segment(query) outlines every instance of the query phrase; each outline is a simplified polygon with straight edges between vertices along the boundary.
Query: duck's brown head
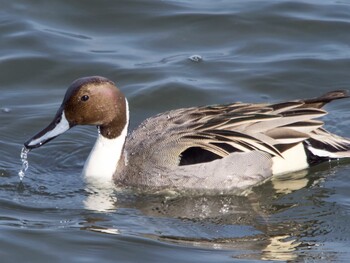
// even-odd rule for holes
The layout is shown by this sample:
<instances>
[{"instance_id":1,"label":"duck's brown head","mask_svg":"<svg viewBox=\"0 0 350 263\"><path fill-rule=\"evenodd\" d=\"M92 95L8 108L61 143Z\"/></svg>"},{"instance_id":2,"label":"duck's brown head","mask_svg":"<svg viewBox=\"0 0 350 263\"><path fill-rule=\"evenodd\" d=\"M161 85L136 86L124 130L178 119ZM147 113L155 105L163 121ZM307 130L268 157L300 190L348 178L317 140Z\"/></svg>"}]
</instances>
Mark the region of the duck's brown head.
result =
<instances>
[{"instance_id":1,"label":"duck's brown head","mask_svg":"<svg viewBox=\"0 0 350 263\"><path fill-rule=\"evenodd\" d=\"M124 128L127 124L127 103L124 96L111 80L98 76L79 78L73 82L68 89L62 103L53 120L48 126L30 139L24 144L26 148L31 149L39 147L71 128L77 125L94 125L99 127L102 135L107 138L111 139L119 136Z\"/></svg>"}]
</instances>

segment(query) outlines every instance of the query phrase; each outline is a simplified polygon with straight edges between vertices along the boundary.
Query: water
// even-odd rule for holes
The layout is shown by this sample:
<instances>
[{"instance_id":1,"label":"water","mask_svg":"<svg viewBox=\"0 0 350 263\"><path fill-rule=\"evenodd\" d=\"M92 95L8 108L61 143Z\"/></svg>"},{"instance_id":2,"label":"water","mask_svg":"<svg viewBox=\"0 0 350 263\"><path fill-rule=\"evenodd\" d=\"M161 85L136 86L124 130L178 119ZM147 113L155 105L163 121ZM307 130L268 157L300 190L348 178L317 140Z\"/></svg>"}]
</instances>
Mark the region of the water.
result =
<instances>
[{"instance_id":1,"label":"water","mask_svg":"<svg viewBox=\"0 0 350 263\"><path fill-rule=\"evenodd\" d=\"M18 175L21 181L22 181L29 166L28 158L28 154L30 150L25 147L23 147L21 151L20 158L21 158L22 166L19 172L18 171Z\"/></svg>"},{"instance_id":2,"label":"water","mask_svg":"<svg viewBox=\"0 0 350 263\"><path fill-rule=\"evenodd\" d=\"M22 164L19 156L24 142L50 122L60 104L67 87L76 78L89 75L102 75L114 80L128 98L131 111L131 130L147 117L169 109L190 106L238 101L270 102L315 96L333 89L349 88L350 54L349 50L350 1L186 1L52 1L46 2L15 0L1 2L0 19L0 121L0 232L0 246L1 262L94 262L233 262L287 261L347 262L349 258L350 166L348 162L333 162L269 181L255 188L244 196L179 196L168 193L151 196L84 181L80 173L97 134L96 127L76 127L41 148L31 151L28 157L30 165L21 184L17 174ZM331 113L324 118L328 129L341 135L350 135L349 115L350 99L331 103L327 108Z\"/></svg>"}]
</instances>

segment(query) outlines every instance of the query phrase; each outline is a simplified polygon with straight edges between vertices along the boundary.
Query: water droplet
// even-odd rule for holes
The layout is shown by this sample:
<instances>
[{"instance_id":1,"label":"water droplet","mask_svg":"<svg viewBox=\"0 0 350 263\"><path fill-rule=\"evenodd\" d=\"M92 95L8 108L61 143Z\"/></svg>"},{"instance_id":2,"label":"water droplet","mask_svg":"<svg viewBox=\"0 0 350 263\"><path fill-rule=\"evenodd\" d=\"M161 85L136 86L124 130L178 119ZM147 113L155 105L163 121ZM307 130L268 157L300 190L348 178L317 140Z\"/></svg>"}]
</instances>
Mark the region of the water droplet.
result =
<instances>
[{"instance_id":1,"label":"water droplet","mask_svg":"<svg viewBox=\"0 0 350 263\"><path fill-rule=\"evenodd\" d=\"M199 55L193 55L189 57L190 60L197 63L202 61L204 59Z\"/></svg>"},{"instance_id":2,"label":"water droplet","mask_svg":"<svg viewBox=\"0 0 350 263\"><path fill-rule=\"evenodd\" d=\"M29 149L25 147L23 147L21 151L20 157L22 162L22 166L20 171L19 171L18 175L21 181L22 181L25 175L26 170L28 169L29 165L27 158L28 152L29 154L30 149Z\"/></svg>"}]
</instances>

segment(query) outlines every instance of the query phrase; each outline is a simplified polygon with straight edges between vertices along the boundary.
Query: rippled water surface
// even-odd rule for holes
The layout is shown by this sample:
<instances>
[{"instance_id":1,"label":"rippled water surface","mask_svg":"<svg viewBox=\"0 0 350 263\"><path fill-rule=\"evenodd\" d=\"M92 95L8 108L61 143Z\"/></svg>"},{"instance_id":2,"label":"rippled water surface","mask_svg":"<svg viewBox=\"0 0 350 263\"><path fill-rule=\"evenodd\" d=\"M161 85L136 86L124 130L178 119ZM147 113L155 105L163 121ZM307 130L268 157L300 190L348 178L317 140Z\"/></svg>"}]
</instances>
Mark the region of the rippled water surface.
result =
<instances>
[{"instance_id":1,"label":"rippled water surface","mask_svg":"<svg viewBox=\"0 0 350 263\"><path fill-rule=\"evenodd\" d=\"M194 262L287 261L347 261L350 257L349 247L350 225L350 162L327 163L317 167L271 180L255 188L245 196L202 196L143 195L119 189L101 189L84 181L80 172L96 136L95 127L77 127L41 148L29 153L29 168L21 184L18 175L21 165L20 154L23 142L48 124L55 113L69 84L78 77L89 75L103 75L115 81L128 98L131 111L131 130L145 118L165 110L187 106L241 101L269 102L315 96L333 89L347 89L350 84L350 1L184 1L52 1L14 0L1 2L0 17L0 232L0 250L1 262ZM332 103L327 108L331 113L324 118L328 129L342 135L350 135L349 117L350 99Z\"/></svg>"}]
</instances>

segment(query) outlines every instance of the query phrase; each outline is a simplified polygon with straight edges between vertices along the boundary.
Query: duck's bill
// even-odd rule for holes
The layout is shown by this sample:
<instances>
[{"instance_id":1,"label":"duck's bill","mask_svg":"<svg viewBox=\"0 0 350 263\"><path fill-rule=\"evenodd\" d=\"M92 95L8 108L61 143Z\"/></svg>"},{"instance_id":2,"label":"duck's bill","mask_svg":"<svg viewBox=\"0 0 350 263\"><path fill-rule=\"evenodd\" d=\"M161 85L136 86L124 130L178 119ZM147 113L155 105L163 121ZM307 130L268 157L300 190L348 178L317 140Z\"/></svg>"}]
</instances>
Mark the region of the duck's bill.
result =
<instances>
[{"instance_id":1,"label":"duck's bill","mask_svg":"<svg viewBox=\"0 0 350 263\"><path fill-rule=\"evenodd\" d=\"M32 149L37 148L43 145L66 131L71 127L65 116L64 111L59 111L53 121L44 129L38 133L30 139L24 143L24 146L28 149Z\"/></svg>"}]
</instances>

